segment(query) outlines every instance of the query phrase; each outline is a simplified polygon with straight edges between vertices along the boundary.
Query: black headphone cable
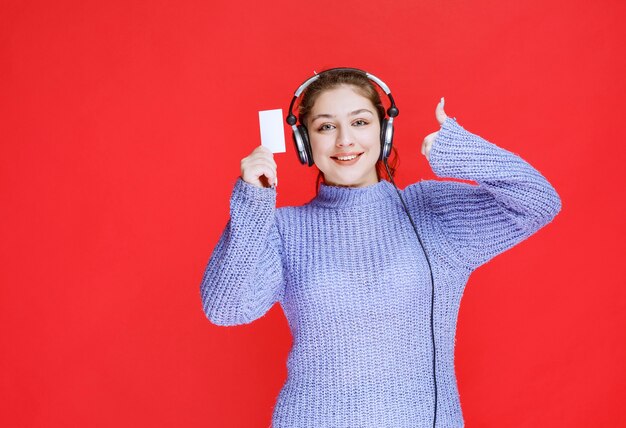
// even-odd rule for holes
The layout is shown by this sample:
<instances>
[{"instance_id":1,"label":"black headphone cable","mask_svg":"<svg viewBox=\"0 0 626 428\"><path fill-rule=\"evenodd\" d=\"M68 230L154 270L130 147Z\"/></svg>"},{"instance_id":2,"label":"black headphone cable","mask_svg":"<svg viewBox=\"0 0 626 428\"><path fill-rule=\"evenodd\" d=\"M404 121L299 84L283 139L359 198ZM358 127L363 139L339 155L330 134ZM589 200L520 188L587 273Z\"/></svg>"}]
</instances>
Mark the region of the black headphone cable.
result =
<instances>
[{"instance_id":1,"label":"black headphone cable","mask_svg":"<svg viewBox=\"0 0 626 428\"><path fill-rule=\"evenodd\" d=\"M411 216L403 198L392 177L387 163L387 159L383 159L384 164L389 178L395 189L400 199L412 225L425 256L429 267L432 288L431 299L431 309L430 313L431 329L431 334L433 349L433 372L434 394L434 409L433 428L436 426L437 412L437 391L436 368L436 350L435 345L434 322L434 299L435 295L434 280L432 268L430 261L416 226Z\"/></svg>"}]
</instances>

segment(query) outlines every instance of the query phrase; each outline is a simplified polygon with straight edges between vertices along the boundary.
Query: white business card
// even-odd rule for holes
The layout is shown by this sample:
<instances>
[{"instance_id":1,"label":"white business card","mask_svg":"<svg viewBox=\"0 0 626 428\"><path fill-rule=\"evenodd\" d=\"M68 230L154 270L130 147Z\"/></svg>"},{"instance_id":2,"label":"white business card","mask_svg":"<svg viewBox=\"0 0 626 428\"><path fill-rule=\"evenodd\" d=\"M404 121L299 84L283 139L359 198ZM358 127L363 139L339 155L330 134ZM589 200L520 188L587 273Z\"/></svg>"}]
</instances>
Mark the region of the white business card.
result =
<instances>
[{"instance_id":1,"label":"white business card","mask_svg":"<svg viewBox=\"0 0 626 428\"><path fill-rule=\"evenodd\" d=\"M281 153L286 151L285 145L285 141L282 109L275 109L273 110L269 110L259 111L259 116L261 139L261 144L269 149L274 153Z\"/></svg>"}]
</instances>

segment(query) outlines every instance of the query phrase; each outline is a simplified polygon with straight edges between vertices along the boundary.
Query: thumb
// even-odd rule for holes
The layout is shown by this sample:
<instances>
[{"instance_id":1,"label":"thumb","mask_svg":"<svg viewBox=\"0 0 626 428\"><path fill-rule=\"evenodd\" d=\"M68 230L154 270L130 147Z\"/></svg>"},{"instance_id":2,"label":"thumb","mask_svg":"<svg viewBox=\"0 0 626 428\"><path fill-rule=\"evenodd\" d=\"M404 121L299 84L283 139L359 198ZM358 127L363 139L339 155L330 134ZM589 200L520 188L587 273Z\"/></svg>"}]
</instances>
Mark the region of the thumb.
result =
<instances>
[{"instance_id":1,"label":"thumb","mask_svg":"<svg viewBox=\"0 0 626 428\"><path fill-rule=\"evenodd\" d=\"M444 105L445 101L443 96L435 109L435 114L436 118L440 125L442 125L448 116L446 114L444 110Z\"/></svg>"}]
</instances>

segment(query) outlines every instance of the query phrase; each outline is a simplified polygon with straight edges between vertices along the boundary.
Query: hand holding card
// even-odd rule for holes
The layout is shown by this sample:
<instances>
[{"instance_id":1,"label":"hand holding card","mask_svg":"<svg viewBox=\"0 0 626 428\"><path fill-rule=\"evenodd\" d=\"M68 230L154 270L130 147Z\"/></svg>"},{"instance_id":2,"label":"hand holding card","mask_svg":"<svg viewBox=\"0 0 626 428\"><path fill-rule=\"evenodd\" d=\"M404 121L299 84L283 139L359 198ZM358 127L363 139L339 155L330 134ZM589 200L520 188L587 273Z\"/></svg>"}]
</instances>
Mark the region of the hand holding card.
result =
<instances>
[{"instance_id":1,"label":"hand holding card","mask_svg":"<svg viewBox=\"0 0 626 428\"><path fill-rule=\"evenodd\" d=\"M269 149L261 145L259 145L247 156L241 160L241 178L246 182L261 188L268 187L276 188L277 184L277 166L272 153Z\"/></svg>"}]
</instances>

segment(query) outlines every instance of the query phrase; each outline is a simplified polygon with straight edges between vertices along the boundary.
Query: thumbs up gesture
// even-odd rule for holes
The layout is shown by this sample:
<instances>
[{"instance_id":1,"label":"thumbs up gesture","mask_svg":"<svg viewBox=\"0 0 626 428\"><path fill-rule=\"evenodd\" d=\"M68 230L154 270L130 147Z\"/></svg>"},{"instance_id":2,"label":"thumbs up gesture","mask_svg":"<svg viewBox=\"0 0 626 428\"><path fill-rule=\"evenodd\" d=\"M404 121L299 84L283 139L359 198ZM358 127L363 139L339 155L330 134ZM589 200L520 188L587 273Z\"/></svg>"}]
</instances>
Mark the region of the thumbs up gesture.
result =
<instances>
[{"instance_id":1,"label":"thumbs up gesture","mask_svg":"<svg viewBox=\"0 0 626 428\"><path fill-rule=\"evenodd\" d=\"M438 135L439 131L437 131L430 134L425 137L422 143L421 149L421 153L429 160L430 151L433 143ZM435 111L435 115L438 122L440 126L442 125L448 116L446 114L444 110L444 98L442 97L440 101L437 105Z\"/></svg>"}]
</instances>

